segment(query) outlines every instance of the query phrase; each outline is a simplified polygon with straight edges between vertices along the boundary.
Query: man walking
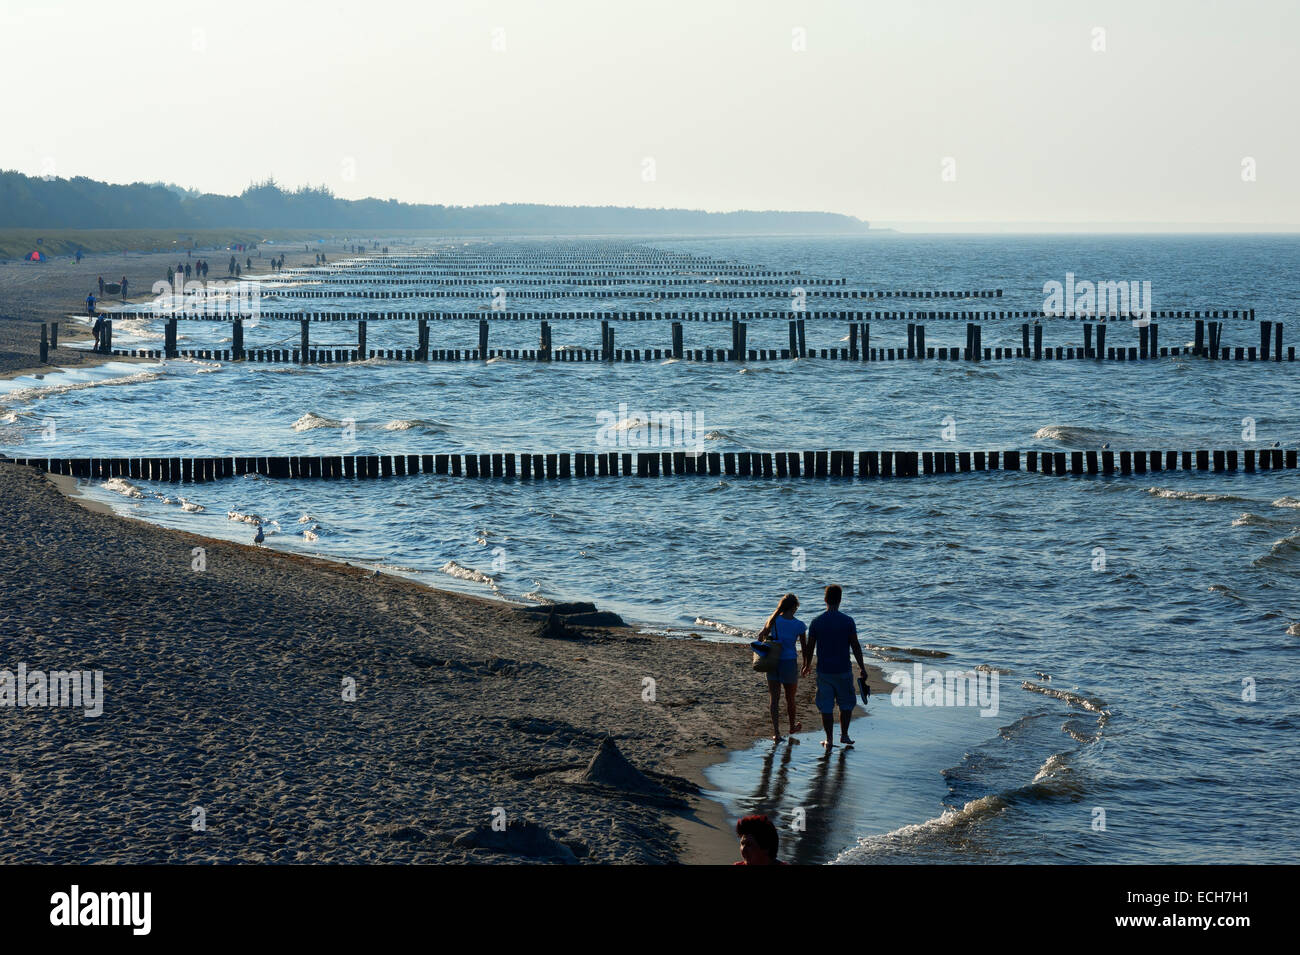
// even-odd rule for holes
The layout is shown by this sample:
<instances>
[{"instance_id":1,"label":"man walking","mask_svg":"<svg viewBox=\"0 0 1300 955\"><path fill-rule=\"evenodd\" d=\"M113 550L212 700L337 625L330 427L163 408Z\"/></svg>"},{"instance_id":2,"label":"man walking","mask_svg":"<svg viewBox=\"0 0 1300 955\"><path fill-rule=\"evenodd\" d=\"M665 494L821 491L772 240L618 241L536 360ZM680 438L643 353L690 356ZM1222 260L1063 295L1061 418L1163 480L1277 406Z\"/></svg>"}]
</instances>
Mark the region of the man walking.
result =
<instances>
[{"instance_id":1,"label":"man walking","mask_svg":"<svg viewBox=\"0 0 1300 955\"><path fill-rule=\"evenodd\" d=\"M843 591L839 585L830 585L825 588L826 611L814 619L809 626L808 641L804 650L802 672L806 677L811 671L812 654L817 653L817 678L816 705L821 714L826 739L822 744L828 751L833 748L834 709L837 704L840 710L841 742L847 745L854 745L848 733L853 709L857 702L849 660L850 649L857 662L860 676L866 681L865 663L853 619L839 611Z\"/></svg>"}]
</instances>

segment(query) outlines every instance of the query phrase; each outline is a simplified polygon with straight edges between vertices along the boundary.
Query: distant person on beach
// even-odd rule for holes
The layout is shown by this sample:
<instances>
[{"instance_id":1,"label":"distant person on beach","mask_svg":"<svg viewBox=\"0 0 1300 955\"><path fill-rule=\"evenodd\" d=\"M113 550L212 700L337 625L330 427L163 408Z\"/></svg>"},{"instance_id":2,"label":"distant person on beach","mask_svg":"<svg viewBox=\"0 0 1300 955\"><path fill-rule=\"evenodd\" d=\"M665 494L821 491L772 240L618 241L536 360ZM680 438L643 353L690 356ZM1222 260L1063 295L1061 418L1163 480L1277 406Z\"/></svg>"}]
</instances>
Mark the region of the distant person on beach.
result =
<instances>
[{"instance_id":1,"label":"distant person on beach","mask_svg":"<svg viewBox=\"0 0 1300 955\"><path fill-rule=\"evenodd\" d=\"M99 293L101 297L103 296L105 283L103 278L101 274L98 279Z\"/></svg>"},{"instance_id":2,"label":"distant person on beach","mask_svg":"<svg viewBox=\"0 0 1300 955\"><path fill-rule=\"evenodd\" d=\"M102 347L102 337L105 321L102 316L96 316L95 320L92 327L92 332L94 339L94 343L93 352L100 352Z\"/></svg>"},{"instance_id":3,"label":"distant person on beach","mask_svg":"<svg viewBox=\"0 0 1300 955\"><path fill-rule=\"evenodd\" d=\"M87 311L87 315L91 317L95 317L95 310L96 298L93 292L88 295L86 301Z\"/></svg>"},{"instance_id":4,"label":"distant person on beach","mask_svg":"<svg viewBox=\"0 0 1300 955\"><path fill-rule=\"evenodd\" d=\"M850 650L856 660L862 680L867 681L862 651L853 619L839 611L843 591L839 585L830 585L825 588L826 611L811 622L808 632L808 641L804 649L802 674L809 675L814 649L817 656L817 681L816 704L821 716L826 739L822 744L828 751L833 748L834 710L837 704L840 710L841 744L854 745L848 733L856 696L849 660Z\"/></svg>"},{"instance_id":5,"label":"distant person on beach","mask_svg":"<svg viewBox=\"0 0 1300 955\"><path fill-rule=\"evenodd\" d=\"M802 724L798 722L796 696L799 674L799 650L806 652L806 626L794 616L800 603L793 593L787 593L759 633L759 639L776 641L779 645L779 656L778 668L766 674L770 701L770 713L773 730L772 741L779 743L782 739L780 728L780 697L784 689L791 742L799 742L792 737L802 730Z\"/></svg>"},{"instance_id":6,"label":"distant person on beach","mask_svg":"<svg viewBox=\"0 0 1300 955\"><path fill-rule=\"evenodd\" d=\"M79 264L83 258L81 250L78 249L75 254L75 260L76 264Z\"/></svg>"},{"instance_id":7,"label":"distant person on beach","mask_svg":"<svg viewBox=\"0 0 1300 955\"><path fill-rule=\"evenodd\" d=\"M127 298L128 282L127 276L123 276L120 283L120 288L121 296L124 301Z\"/></svg>"},{"instance_id":8,"label":"distant person on beach","mask_svg":"<svg viewBox=\"0 0 1300 955\"><path fill-rule=\"evenodd\" d=\"M740 842L741 860L733 865L786 865L778 859L779 837L775 826L766 815L755 814L741 818L736 825L736 832Z\"/></svg>"}]
</instances>

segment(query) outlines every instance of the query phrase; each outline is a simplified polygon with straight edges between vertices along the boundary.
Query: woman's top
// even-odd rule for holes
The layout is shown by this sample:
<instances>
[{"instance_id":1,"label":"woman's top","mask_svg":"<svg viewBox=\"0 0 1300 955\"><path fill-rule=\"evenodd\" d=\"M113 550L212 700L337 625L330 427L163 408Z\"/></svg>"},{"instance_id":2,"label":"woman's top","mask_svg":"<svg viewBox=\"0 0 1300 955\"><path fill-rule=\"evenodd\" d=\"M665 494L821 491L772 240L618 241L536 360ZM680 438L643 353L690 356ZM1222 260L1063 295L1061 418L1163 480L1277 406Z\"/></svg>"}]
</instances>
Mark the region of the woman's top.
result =
<instances>
[{"instance_id":1,"label":"woman's top","mask_svg":"<svg viewBox=\"0 0 1300 955\"><path fill-rule=\"evenodd\" d=\"M797 642L798 637L806 632L806 627L804 623L796 618L787 618L778 614L774 621L770 638L775 638L781 645L781 660L798 660Z\"/></svg>"}]
</instances>

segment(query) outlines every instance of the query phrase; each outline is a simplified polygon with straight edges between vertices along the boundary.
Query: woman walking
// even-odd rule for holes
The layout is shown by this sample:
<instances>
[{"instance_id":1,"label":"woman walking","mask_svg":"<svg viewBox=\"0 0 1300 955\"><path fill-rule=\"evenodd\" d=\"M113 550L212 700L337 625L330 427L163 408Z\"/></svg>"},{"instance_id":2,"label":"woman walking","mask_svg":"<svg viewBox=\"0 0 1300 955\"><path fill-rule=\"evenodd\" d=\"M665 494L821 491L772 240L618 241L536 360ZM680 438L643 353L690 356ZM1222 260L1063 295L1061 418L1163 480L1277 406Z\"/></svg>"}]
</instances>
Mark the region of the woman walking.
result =
<instances>
[{"instance_id":1,"label":"woman walking","mask_svg":"<svg viewBox=\"0 0 1300 955\"><path fill-rule=\"evenodd\" d=\"M806 625L794 616L800 603L794 594L787 593L760 632L759 638L780 643L779 663L776 669L767 673L771 717L773 728L772 740L778 743L782 741L780 730L780 698L784 688L789 726L792 742L798 742L792 735L802 730L802 724L797 721L796 693L799 675L799 658L806 645Z\"/></svg>"}]
</instances>

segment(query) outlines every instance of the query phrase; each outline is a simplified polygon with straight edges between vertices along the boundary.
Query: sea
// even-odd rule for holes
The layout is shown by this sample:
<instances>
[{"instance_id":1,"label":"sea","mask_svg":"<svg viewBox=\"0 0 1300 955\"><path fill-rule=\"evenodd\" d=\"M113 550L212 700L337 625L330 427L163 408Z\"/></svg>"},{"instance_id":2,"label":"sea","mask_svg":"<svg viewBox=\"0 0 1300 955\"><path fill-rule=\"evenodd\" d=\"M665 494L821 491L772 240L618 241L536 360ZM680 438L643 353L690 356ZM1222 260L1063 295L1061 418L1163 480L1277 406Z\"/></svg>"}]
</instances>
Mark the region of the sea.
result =
<instances>
[{"instance_id":1,"label":"sea","mask_svg":"<svg viewBox=\"0 0 1300 955\"><path fill-rule=\"evenodd\" d=\"M82 492L133 518L246 543L260 524L270 547L350 561L455 590L523 603L588 599L660 639L734 642L738 655L786 591L798 595L802 621L817 616L824 586L839 583L869 658L899 689L871 697L850 728L856 744L823 753L817 713L805 705L798 742L761 740L707 769L705 788L731 818L762 811L779 821L784 860L806 863L1287 863L1300 857L1300 815L1294 805L1300 753L1300 481L1295 471L1178 473L1075 477L993 472L882 480L688 476L535 481L414 476L375 481L239 478L192 486L121 480L84 482ZM708 361L415 363L377 359L310 367L200 360L117 362L0 382L0 451L12 457L643 451L666 439L689 451L1202 449L1296 447L1300 442L1300 364L1176 358L1141 361ZM429 239L421 250L540 255L572 249L645 247L713 260L844 280L848 289L1003 290L997 299L841 301L808 292L808 310L1041 310L1047 282L1149 282L1155 310L1255 309L1256 320L1224 319L1223 346L1258 346L1260 320L1285 323L1285 346L1297 345L1300 237L1289 235L866 235L847 237L707 237L609 240ZM616 301L556 282L566 298L536 300L507 287L506 310L774 310L782 314L749 322L748 348L787 348L788 288L771 299L672 300L629 289ZM245 347L297 347L298 323L275 318L280 309L480 311L492 320L491 348L536 348L537 321L507 321L483 299L281 301L268 294ZM667 321L615 322L616 348L670 348ZM149 316L115 321L116 348L162 348L163 320ZM180 321L181 348L230 348L228 322ZM554 348L599 348L598 321L555 318ZM369 322L370 348L415 348L416 322ZM477 321L431 322L433 348L476 348ZM730 347L729 323L685 322L686 349ZM847 322L807 318L808 348L848 348ZM964 346L965 321L925 318L928 347ZM1043 319L1045 347L1083 345L1080 321ZM312 324L313 347L356 345L352 322ZM906 347L906 320L870 320L871 347ZM1018 347L1023 319L986 322L983 347ZM1191 319L1159 319L1161 346L1191 343ZM766 714L766 685L756 673L751 694L725 703ZM1108 345L1135 346L1139 334L1129 321L1108 321ZM659 420L688 423L662 435Z\"/></svg>"}]
</instances>

